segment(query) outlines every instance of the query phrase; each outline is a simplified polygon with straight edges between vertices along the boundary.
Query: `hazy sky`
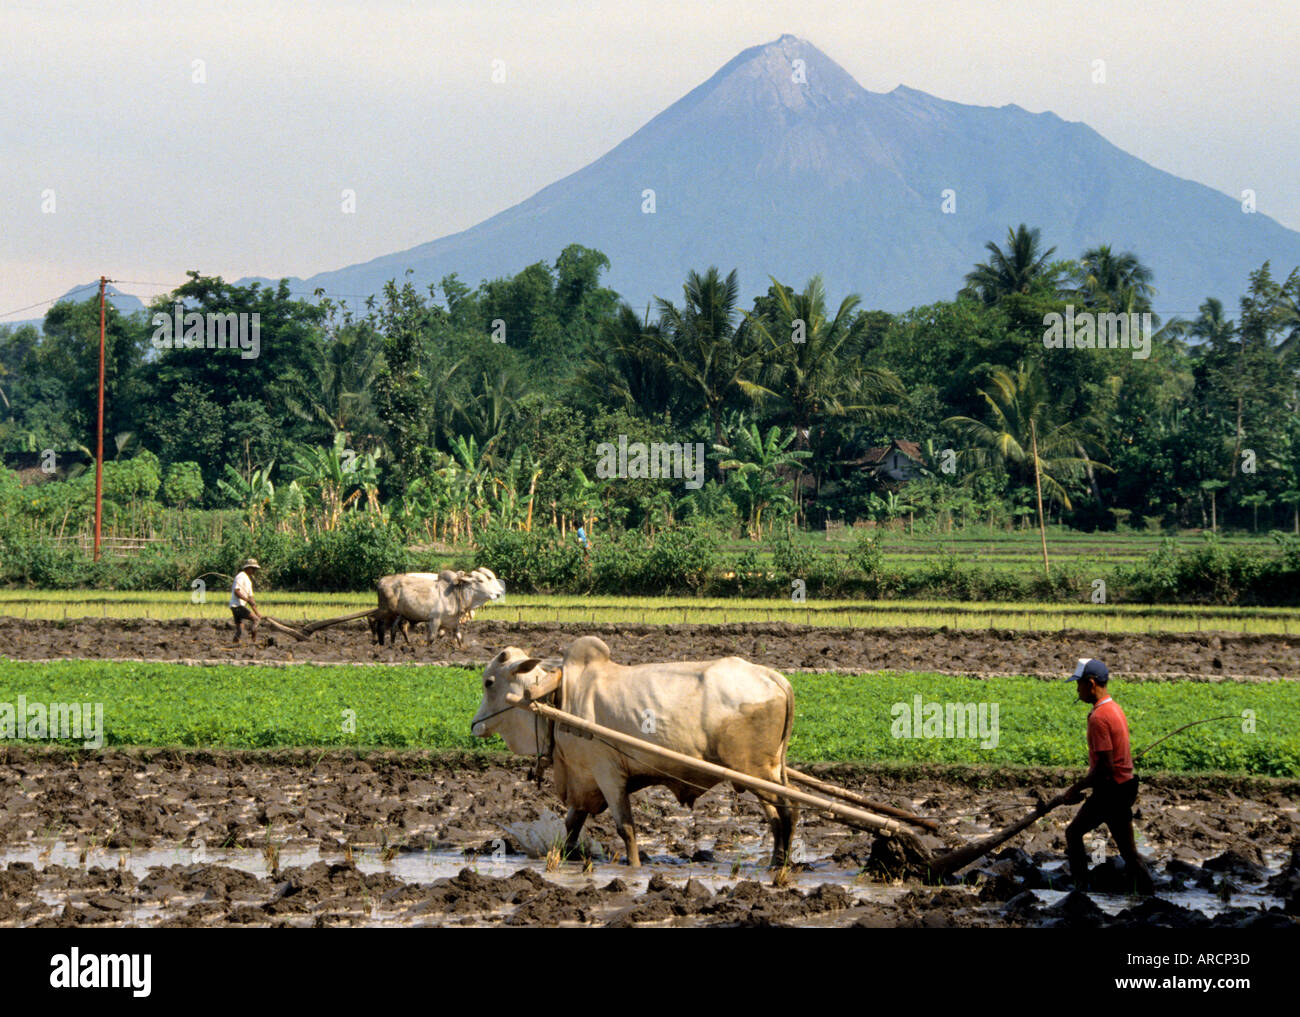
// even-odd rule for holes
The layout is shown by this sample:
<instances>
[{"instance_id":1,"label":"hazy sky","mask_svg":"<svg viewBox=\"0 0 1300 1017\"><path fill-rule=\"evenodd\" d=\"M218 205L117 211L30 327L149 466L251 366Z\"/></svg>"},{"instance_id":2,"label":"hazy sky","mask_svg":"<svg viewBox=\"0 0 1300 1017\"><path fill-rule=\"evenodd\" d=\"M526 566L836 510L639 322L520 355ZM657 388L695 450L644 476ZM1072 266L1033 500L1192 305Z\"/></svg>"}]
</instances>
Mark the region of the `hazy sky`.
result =
<instances>
[{"instance_id":1,"label":"hazy sky","mask_svg":"<svg viewBox=\"0 0 1300 1017\"><path fill-rule=\"evenodd\" d=\"M388 254L467 228L597 158L746 48L790 32L815 44L871 91L888 91L900 83L958 102L995 106L1010 103L1089 124L1117 146L1162 169L1239 197L1244 187L1256 191L1259 211L1300 230L1300 6L1293 0L1246 2L1083 0L916 2L580 2L154 3L32 4L5 0L0 12L0 166L0 323L41 316L46 306L6 315L106 273L145 299L183 280L187 268L227 277L308 275ZM356 192L356 214L340 211L345 187ZM1105 61L1105 83L1092 81L1097 60Z\"/></svg>"}]
</instances>

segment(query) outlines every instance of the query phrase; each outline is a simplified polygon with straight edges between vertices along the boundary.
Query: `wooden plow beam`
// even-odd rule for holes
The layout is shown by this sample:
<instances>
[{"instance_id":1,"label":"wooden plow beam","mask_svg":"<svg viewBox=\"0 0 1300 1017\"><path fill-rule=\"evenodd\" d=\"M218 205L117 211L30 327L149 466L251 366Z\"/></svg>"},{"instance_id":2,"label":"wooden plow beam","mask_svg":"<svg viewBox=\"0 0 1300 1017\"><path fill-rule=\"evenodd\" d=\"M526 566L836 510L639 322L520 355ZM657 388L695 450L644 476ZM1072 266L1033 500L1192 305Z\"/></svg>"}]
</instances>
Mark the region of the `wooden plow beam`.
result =
<instances>
[{"instance_id":1,"label":"wooden plow beam","mask_svg":"<svg viewBox=\"0 0 1300 1017\"><path fill-rule=\"evenodd\" d=\"M554 689L560 679L557 673L524 696L512 697L511 705L543 715L570 729L599 737L618 747L689 767L747 789L761 792L828 813L846 825L897 839L907 858L905 868L909 874L930 881L937 881L970 865L1066 801L1063 794L1038 805L1032 812L994 834L943 854L933 854L901 822L913 822L931 829L938 829L934 821L885 806L899 816L895 818L881 814L880 803L873 803L877 811L868 811L686 755L562 711L536 700ZM841 797L851 796L854 801L870 801L853 793L787 767L787 774L790 779Z\"/></svg>"},{"instance_id":2,"label":"wooden plow beam","mask_svg":"<svg viewBox=\"0 0 1300 1017\"><path fill-rule=\"evenodd\" d=\"M293 636L297 640L302 641L309 638L310 633L304 630L288 625L273 618L267 615L261 615L260 619L261 623L268 625L277 631Z\"/></svg>"},{"instance_id":3,"label":"wooden plow beam","mask_svg":"<svg viewBox=\"0 0 1300 1017\"><path fill-rule=\"evenodd\" d=\"M908 811L873 800L853 791L838 786L787 766L786 773L790 780L831 796L862 805L875 812L901 819L909 824L921 827L935 833L939 832L939 826L937 822Z\"/></svg>"},{"instance_id":4,"label":"wooden plow beam","mask_svg":"<svg viewBox=\"0 0 1300 1017\"><path fill-rule=\"evenodd\" d=\"M375 608L325 620L314 621L302 627L303 632L310 635L325 628L356 619L373 617L378 615L379 611Z\"/></svg>"},{"instance_id":5,"label":"wooden plow beam","mask_svg":"<svg viewBox=\"0 0 1300 1017\"><path fill-rule=\"evenodd\" d=\"M850 806L683 754L587 720L537 701L521 700L517 705L553 719L565 727L597 736L617 746L681 765L685 765L738 786L784 798L789 801L828 812L848 825L883 834L911 839L913 835L897 820Z\"/></svg>"}]
</instances>

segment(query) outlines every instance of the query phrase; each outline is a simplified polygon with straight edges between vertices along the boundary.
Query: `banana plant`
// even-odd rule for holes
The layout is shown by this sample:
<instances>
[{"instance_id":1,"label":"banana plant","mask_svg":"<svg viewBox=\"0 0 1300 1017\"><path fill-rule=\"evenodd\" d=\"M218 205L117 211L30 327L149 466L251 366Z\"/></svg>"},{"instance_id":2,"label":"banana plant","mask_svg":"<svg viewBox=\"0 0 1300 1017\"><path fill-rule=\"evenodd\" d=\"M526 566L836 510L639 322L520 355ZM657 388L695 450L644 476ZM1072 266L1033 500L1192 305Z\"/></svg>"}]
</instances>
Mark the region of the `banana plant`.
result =
<instances>
[{"instance_id":1,"label":"banana plant","mask_svg":"<svg viewBox=\"0 0 1300 1017\"><path fill-rule=\"evenodd\" d=\"M359 456L346 446L348 435L344 432L336 432L330 448L307 446L296 448L290 469L303 491L318 501L320 508L320 524L323 529L332 530L337 527L343 511L364 496L371 509L379 512L377 458L374 452Z\"/></svg>"},{"instance_id":2,"label":"banana plant","mask_svg":"<svg viewBox=\"0 0 1300 1017\"><path fill-rule=\"evenodd\" d=\"M741 507L747 512L748 527L753 539L761 539L764 511L785 500L793 501L786 489L791 482L780 477L780 471L811 457L810 451L790 449L795 439L794 429L782 439L780 427L773 425L764 436L756 423L737 429L734 446L714 445L715 451L725 457L719 464L721 470L730 474L728 483L740 494Z\"/></svg>"},{"instance_id":3,"label":"banana plant","mask_svg":"<svg viewBox=\"0 0 1300 1017\"><path fill-rule=\"evenodd\" d=\"M250 531L255 530L258 523L275 496L275 488L269 477L275 465L273 460L267 467L252 469L247 477L243 475L230 464L225 465L225 478L219 478L217 482L218 489L242 508L247 514Z\"/></svg>"}]
</instances>

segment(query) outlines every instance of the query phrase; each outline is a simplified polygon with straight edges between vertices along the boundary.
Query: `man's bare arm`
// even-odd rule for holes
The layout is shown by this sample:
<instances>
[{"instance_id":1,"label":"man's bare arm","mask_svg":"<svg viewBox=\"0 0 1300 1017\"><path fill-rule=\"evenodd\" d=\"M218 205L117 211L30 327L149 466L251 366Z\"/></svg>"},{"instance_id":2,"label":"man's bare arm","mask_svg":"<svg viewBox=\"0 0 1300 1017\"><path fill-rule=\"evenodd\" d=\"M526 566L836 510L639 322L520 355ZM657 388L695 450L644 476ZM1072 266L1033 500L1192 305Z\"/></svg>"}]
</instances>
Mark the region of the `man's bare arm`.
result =
<instances>
[{"instance_id":1,"label":"man's bare arm","mask_svg":"<svg viewBox=\"0 0 1300 1017\"><path fill-rule=\"evenodd\" d=\"M1083 790L1100 785L1110 778L1113 772L1112 754L1110 750L1102 750L1097 753L1096 761L1090 768L1085 777L1075 783L1066 793L1066 800L1068 804L1078 800Z\"/></svg>"}]
</instances>

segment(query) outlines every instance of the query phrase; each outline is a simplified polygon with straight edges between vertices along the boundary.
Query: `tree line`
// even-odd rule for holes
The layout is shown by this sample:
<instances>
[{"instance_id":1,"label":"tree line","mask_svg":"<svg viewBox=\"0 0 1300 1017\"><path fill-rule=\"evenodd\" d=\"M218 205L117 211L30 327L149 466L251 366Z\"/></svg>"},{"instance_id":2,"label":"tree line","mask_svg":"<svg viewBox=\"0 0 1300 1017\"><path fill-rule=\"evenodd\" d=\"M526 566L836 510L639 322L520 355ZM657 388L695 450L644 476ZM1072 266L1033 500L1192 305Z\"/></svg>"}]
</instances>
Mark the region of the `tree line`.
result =
<instances>
[{"instance_id":1,"label":"tree line","mask_svg":"<svg viewBox=\"0 0 1300 1017\"><path fill-rule=\"evenodd\" d=\"M746 308L736 274L711 267L688 273L680 296L633 308L600 282L609 260L599 252L572 244L554 260L472 288L452 274L424 290L395 279L362 307L351 308L322 293L295 297L286 284L238 286L197 273L141 316L107 310L106 457L121 465L144 455L158 477L146 499L181 507L238 508L253 525L333 529L348 512L375 512L413 537L457 543L493 526L661 530L693 518L758 537L773 526L905 517L936 523L971 518L1009 527L1042 515L1077 527L1300 527L1300 269L1280 279L1267 262L1252 274L1236 310L1209 295L1193 320L1155 318L1147 357L1122 349L1059 349L1044 344L1045 323L1054 314L1149 314L1158 281L1136 255L1103 245L1063 259L1022 223L970 270L952 299L893 314L869 308L853 293L834 300L819 279L770 283ZM95 299L55 304L38 328L0 328L0 451L75 457L94 446L99 311ZM703 444L707 482L597 477L597 447L622 435L634 441ZM260 351L155 347L151 313L171 313L176 300L198 313L259 315ZM917 443L914 479L902 485L874 472L865 453L893 439ZM63 509L80 526L85 503L72 499Z\"/></svg>"}]
</instances>

